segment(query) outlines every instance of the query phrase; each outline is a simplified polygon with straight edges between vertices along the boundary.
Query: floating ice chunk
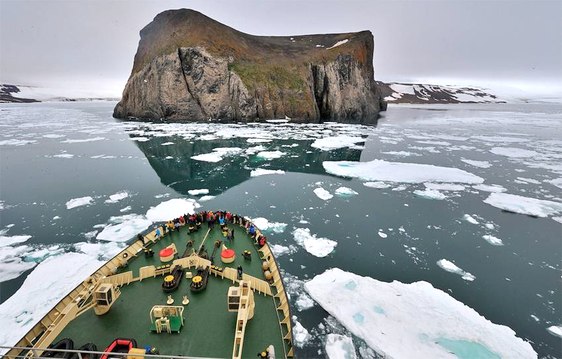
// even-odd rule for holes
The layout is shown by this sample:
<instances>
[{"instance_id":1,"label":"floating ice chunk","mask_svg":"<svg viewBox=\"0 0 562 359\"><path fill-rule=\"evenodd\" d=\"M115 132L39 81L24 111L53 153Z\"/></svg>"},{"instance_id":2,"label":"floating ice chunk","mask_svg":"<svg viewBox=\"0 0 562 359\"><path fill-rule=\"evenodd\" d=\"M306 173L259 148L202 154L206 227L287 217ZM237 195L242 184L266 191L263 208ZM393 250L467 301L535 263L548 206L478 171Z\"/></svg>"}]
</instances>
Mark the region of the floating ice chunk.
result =
<instances>
[{"instance_id":1,"label":"floating ice chunk","mask_svg":"<svg viewBox=\"0 0 562 359\"><path fill-rule=\"evenodd\" d=\"M63 143L79 143L92 142L104 140L106 139L103 137L93 137L95 138L77 139L68 139L60 142Z\"/></svg>"},{"instance_id":2,"label":"floating ice chunk","mask_svg":"<svg viewBox=\"0 0 562 359\"><path fill-rule=\"evenodd\" d=\"M213 163L221 161L224 157L240 153L243 149L236 147L225 148L213 148L213 152L194 156L190 157L195 160L207 162L213 162Z\"/></svg>"},{"instance_id":3,"label":"floating ice chunk","mask_svg":"<svg viewBox=\"0 0 562 359\"><path fill-rule=\"evenodd\" d=\"M437 265L446 271L452 273L460 275L463 279L469 281L473 281L476 277L470 273L466 272L447 259L442 259L438 261L437 260Z\"/></svg>"},{"instance_id":4,"label":"floating ice chunk","mask_svg":"<svg viewBox=\"0 0 562 359\"><path fill-rule=\"evenodd\" d=\"M501 246L503 245L503 241L500 239L494 236L490 235L483 235L482 238L486 240L489 243L496 246Z\"/></svg>"},{"instance_id":5,"label":"floating ice chunk","mask_svg":"<svg viewBox=\"0 0 562 359\"><path fill-rule=\"evenodd\" d=\"M555 178L557 179L549 180L544 181L550 183L557 187L562 188L562 178Z\"/></svg>"},{"instance_id":6,"label":"floating ice chunk","mask_svg":"<svg viewBox=\"0 0 562 359\"><path fill-rule=\"evenodd\" d=\"M465 188L465 186L456 184L444 183L424 183L424 186L428 189L434 190L449 191L463 191Z\"/></svg>"},{"instance_id":7,"label":"floating ice chunk","mask_svg":"<svg viewBox=\"0 0 562 359\"><path fill-rule=\"evenodd\" d=\"M484 202L500 209L515 213L541 217L546 217L562 213L562 203L551 201L532 198L504 193L491 193Z\"/></svg>"},{"instance_id":8,"label":"floating ice chunk","mask_svg":"<svg viewBox=\"0 0 562 359\"><path fill-rule=\"evenodd\" d=\"M325 257L330 254L337 245L337 242L326 238L317 238L316 234L312 235L309 228L298 228L294 230L293 235L296 243L303 247L306 251L313 255L317 257Z\"/></svg>"},{"instance_id":9,"label":"floating ice chunk","mask_svg":"<svg viewBox=\"0 0 562 359\"><path fill-rule=\"evenodd\" d=\"M562 339L562 325L558 325L560 326L551 326L547 328L547 331L551 334L555 336L561 337Z\"/></svg>"},{"instance_id":10,"label":"floating ice chunk","mask_svg":"<svg viewBox=\"0 0 562 359\"><path fill-rule=\"evenodd\" d=\"M262 217L258 217L251 220L260 230L265 231L276 233L283 233L287 225L286 223L276 222L271 222L267 220L268 219Z\"/></svg>"},{"instance_id":11,"label":"floating ice chunk","mask_svg":"<svg viewBox=\"0 0 562 359\"><path fill-rule=\"evenodd\" d=\"M209 189L191 189L193 190L188 190L189 195L195 196L197 195L201 195L201 194L205 195L209 193Z\"/></svg>"},{"instance_id":12,"label":"floating ice chunk","mask_svg":"<svg viewBox=\"0 0 562 359\"><path fill-rule=\"evenodd\" d=\"M272 139L266 138L248 138L246 141L249 143L268 143L272 141Z\"/></svg>"},{"instance_id":13,"label":"floating ice chunk","mask_svg":"<svg viewBox=\"0 0 562 359\"><path fill-rule=\"evenodd\" d=\"M304 347L304 346L311 338L311 336L306 328L303 327L297 320L296 316L292 317L294 324L292 328L293 339L294 345L300 348Z\"/></svg>"},{"instance_id":14,"label":"floating ice chunk","mask_svg":"<svg viewBox=\"0 0 562 359\"><path fill-rule=\"evenodd\" d=\"M311 145L311 147L317 148L324 151L328 151L348 147L356 145L354 144L365 142L365 138L354 136L340 135L338 136L328 137L320 139L315 140Z\"/></svg>"},{"instance_id":15,"label":"floating ice chunk","mask_svg":"<svg viewBox=\"0 0 562 359\"><path fill-rule=\"evenodd\" d=\"M295 245L285 246L276 244L272 244L271 246L270 244L270 248L275 257L277 258L283 255L295 253L297 251L297 247L293 246Z\"/></svg>"},{"instance_id":16,"label":"floating ice chunk","mask_svg":"<svg viewBox=\"0 0 562 359\"><path fill-rule=\"evenodd\" d=\"M381 238L386 238L389 236L381 230L380 231L379 229L378 234Z\"/></svg>"},{"instance_id":17,"label":"floating ice chunk","mask_svg":"<svg viewBox=\"0 0 562 359\"><path fill-rule=\"evenodd\" d=\"M7 236L3 235L6 234L7 230L3 230L1 231L0 232L0 247L10 246L14 244L24 243L25 242L33 236L27 235Z\"/></svg>"},{"instance_id":18,"label":"floating ice chunk","mask_svg":"<svg viewBox=\"0 0 562 359\"><path fill-rule=\"evenodd\" d=\"M541 184L541 182L531 178L519 177L517 177L515 181L515 182L525 184L531 183L534 184Z\"/></svg>"},{"instance_id":19,"label":"floating ice chunk","mask_svg":"<svg viewBox=\"0 0 562 359\"><path fill-rule=\"evenodd\" d=\"M475 224L479 224L479 222L474 218L470 215L469 214L465 214L463 217L464 220L470 223Z\"/></svg>"},{"instance_id":20,"label":"floating ice chunk","mask_svg":"<svg viewBox=\"0 0 562 359\"><path fill-rule=\"evenodd\" d=\"M487 136L483 135L481 136L471 136L471 139L472 138L484 141L492 142L496 142L513 143L528 142L529 140L530 139L514 137L500 136Z\"/></svg>"},{"instance_id":21,"label":"floating ice chunk","mask_svg":"<svg viewBox=\"0 0 562 359\"><path fill-rule=\"evenodd\" d=\"M452 358L451 352L437 342L443 338L477 344L500 357L511 358L537 358L536 354L529 343L515 336L515 332L508 327L494 324L467 306L426 282L417 282L406 284L398 282L386 283L333 268L305 283L305 288L312 298L356 336L362 339L380 355L393 358ZM383 309L382 315L377 308Z\"/></svg>"},{"instance_id":22,"label":"floating ice chunk","mask_svg":"<svg viewBox=\"0 0 562 359\"><path fill-rule=\"evenodd\" d=\"M348 336L336 334L327 334L326 339L325 348L328 359L355 359L357 358L354 345L353 346L352 338Z\"/></svg>"},{"instance_id":23,"label":"floating ice chunk","mask_svg":"<svg viewBox=\"0 0 562 359\"><path fill-rule=\"evenodd\" d=\"M274 159L280 158L286 154L285 152L277 151L262 151L256 154L257 157L269 160Z\"/></svg>"},{"instance_id":24,"label":"floating ice chunk","mask_svg":"<svg viewBox=\"0 0 562 359\"><path fill-rule=\"evenodd\" d=\"M489 151L492 153L512 158L526 158L533 157L539 155L537 152L530 150L523 149L519 148L509 147L494 147Z\"/></svg>"},{"instance_id":25,"label":"floating ice chunk","mask_svg":"<svg viewBox=\"0 0 562 359\"><path fill-rule=\"evenodd\" d=\"M443 200L447 198L447 196L440 192L436 190L430 189L426 189L424 190L414 190L416 191L412 192L418 196L429 199L439 200Z\"/></svg>"},{"instance_id":26,"label":"floating ice chunk","mask_svg":"<svg viewBox=\"0 0 562 359\"><path fill-rule=\"evenodd\" d=\"M125 198L129 197L129 193L125 191L121 191L109 196L109 199L104 201L106 202L104 203L116 203Z\"/></svg>"},{"instance_id":27,"label":"floating ice chunk","mask_svg":"<svg viewBox=\"0 0 562 359\"><path fill-rule=\"evenodd\" d=\"M410 183L437 182L459 183L478 184L484 181L482 178L470 173L456 168L444 167L422 164L393 162L389 162L381 160L375 160L368 162L338 161L323 161L323 167L328 173L344 177L354 177L369 181L384 181Z\"/></svg>"},{"instance_id":28,"label":"floating ice chunk","mask_svg":"<svg viewBox=\"0 0 562 359\"><path fill-rule=\"evenodd\" d=\"M500 185L496 185L494 184L492 185L480 184L478 185L474 185L473 188L478 190L480 191L496 193L503 192L507 191L507 189Z\"/></svg>"},{"instance_id":29,"label":"floating ice chunk","mask_svg":"<svg viewBox=\"0 0 562 359\"><path fill-rule=\"evenodd\" d=\"M0 327L11 329L0 331L0 345L13 345L34 325L69 292L104 263L84 254L78 253L69 253L48 258L42 262L31 272L17 292L0 305Z\"/></svg>"},{"instance_id":30,"label":"floating ice chunk","mask_svg":"<svg viewBox=\"0 0 562 359\"><path fill-rule=\"evenodd\" d=\"M376 181L374 182L364 182L363 185L367 187L379 189L383 189L391 187L391 185L381 181Z\"/></svg>"},{"instance_id":31,"label":"floating ice chunk","mask_svg":"<svg viewBox=\"0 0 562 359\"><path fill-rule=\"evenodd\" d=\"M346 187L340 187L336 189L335 194L341 197L350 197L358 194L359 193L350 188Z\"/></svg>"},{"instance_id":32,"label":"floating ice chunk","mask_svg":"<svg viewBox=\"0 0 562 359\"><path fill-rule=\"evenodd\" d=\"M196 201L192 199L176 198L161 203L154 207L152 207L147 211L146 216L150 221L154 222L158 222L167 221L188 213L194 213L196 208L199 208L200 206Z\"/></svg>"},{"instance_id":33,"label":"floating ice chunk","mask_svg":"<svg viewBox=\"0 0 562 359\"><path fill-rule=\"evenodd\" d=\"M124 242L129 240L148 227L153 223L144 216L133 214L129 214L127 215L111 217L109 221L110 222L95 238L99 240L118 242Z\"/></svg>"},{"instance_id":34,"label":"floating ice chunk","mask_svg":"<svg viewBox=\"0 0 562 359\"><path fill-rule=\"evenodd\" d=\"M326 48L327 50L332 49L336 47L340 46L348 42L349 40L350 39L345 39L340 41L339 41L335 43L335 44L328 48Z\"/></svg>"},{"instance_id":35,"label":"floating ice chunk","mask_svg":"<svg viewBox=\"0 0 562 359\"><path fill-rule=\"evenodd\" d=\"M73 245L73 246L76 251L86 254L91 257L100 260L106 261L112 258L124 248L125 248L126 244L122 242L97 242L93 243L87 242L80 242Z\"/></svg>"},{"instance_id":36,"label":"floating ice chunk","mask_svg":"<svg viewBox=\"0 0 562 359\"><path fill-rule=\"evenodd\" d=\"M414 156L422 156L419 154L407 151L388 151L386 152L381 152L384 154L403 157Z\"/></svg>"},{"instance_id":37,"label":"floating ice chunk","mask_svg":"<svg viewBox=\"0 0 562 359\"><path fill-rule=\"evenodd\" d=\"M71 209L82 206L91 204L93 202L93 198L90 196L87 196L83 197L72 199L66 202L66 205L67 209Z\"/></svg>"},{"instance_id":38,"label":"floating ice chunk","mask_svg":"<svg viewBox=\"0 0 562 359\"><path fill-rule=\"evenodd\" d=\"M298 311L303 311L313 307L315 303L306 292L303 287L304 286L304 282L296 277L288 273L284 273L282 277L285 287L287 294L291 300L295 305Z\"/></svg>"},{"instance_id":39,"label":"floating ice chunk","mask_svg":"<svg viewBox=\"0 0 562 359\"><path fill-rule=\"evenodd\" d=\"M252 155L262 151L265 151L266 149L264 146L260 145L256 146L255 146L247 148L244 152L248 155Z\"/></svg>"},{"instance_id":40,"label":"floating ice chunk","mask_svg":"<svg viewBox=\"0 0 562 359\"><path fill-rule=\"evenodd\" d=\"M120 210L121 213L127 212L131 210L132 208L131 206L127 206L121 209Z\"/></svg>"},{"instance_id":41,"label":"floating ice chunk","mask_svg":"<svg viewBox=\"0 0 562 359\"><path fill-rule=\"evenodd\" d=\"M562 223L562 216L558 216L560 217L552 217L552 219L559 223Z\"/></svg>"},{"instance_id":42,"label":"floating ice chunk","mask_svg":"<svg viewBox=\"0 0 562 359\"><path fill-rule=\"evenodd\" d=\"M0 283L14 279L18 277L27 271L33 268L37 263L33 261L24 261L18 257L12 257L7 259L3 258L3 260L0 264Z\"/></svg>"},{"instance_id":43,"label":"floating ice chunk","mask_svg":"<svg viewBox=\"0 0 562 359\"><path fill-rule=\"evenodd\" d=\"M264 175L281 174L285 174L285 171L281 170L274 170L258 168L256 169L251 171L250 175L251 177L255 177Z\"/></svg>"},{"instance_id":44,"label":"floating ice chunk","mask_svg":"<svg viewBox=\"0 0 562 359\"><path fill-rule=\"evenodd\" d=\"M466 163L472 166L482 168L488 168L492 166L488 161L483 161L471 160L463 158L461 158L461 161Z\"/></svg>"},{"instance_id":45,"label":"floating ice chunk","mask_svg":"<svg viewBox=\"0 0 562 359\"><path fill-rule=\"evenodd\" d=\"M323 200L328 200L334 197L333 196L333 195L323 188L319 187L321 188L318 188L314 189L314 193L315 193L317 197Z\"/></svg>"},{"instance_id":46,"label":"floating ice chunk","mask_svg":"<svg viewBox=\"0 0 562 359\"><path fill-rule=\"evenodd\" d=\"M172 145L175 143L173 142L167 142L160 144L163 146L167 146Z\"/></svg>"},{"instance_id":47,"label":"floating ice chunk","mask_svg":"<svg viewBox=\"0 0 562 359\"><path fill-rule=\"evenodd\" d=\"M69 159L74 157L74 155L73 154L65 153L60 153L62 154L53 155L53 157L58 158L62 158Z\"/></svg>"},{"instance_id":48,"label":"floating ice chunk","mask_svg":"<svg viewBox=\"0 0 562 359\"><path fill-rule=\"evenodd\" d=\"M13 139L9 139L7 140L1 140L0 142L0 146L23 146L29 144L35 143L38 141L34 140L23 140Z\"/></svg>"},{"instance_id":49,"label":"floating ice chunk","mask_svg":"<svg viewBox=\"0 0 562 359\"><path fill-rule=\"evenodd\" d=\"M210 195L207 195L200 197L199 200L201 202L209 201L210 200L216 197L211 195Z\"/></svg>"}]
</instances>

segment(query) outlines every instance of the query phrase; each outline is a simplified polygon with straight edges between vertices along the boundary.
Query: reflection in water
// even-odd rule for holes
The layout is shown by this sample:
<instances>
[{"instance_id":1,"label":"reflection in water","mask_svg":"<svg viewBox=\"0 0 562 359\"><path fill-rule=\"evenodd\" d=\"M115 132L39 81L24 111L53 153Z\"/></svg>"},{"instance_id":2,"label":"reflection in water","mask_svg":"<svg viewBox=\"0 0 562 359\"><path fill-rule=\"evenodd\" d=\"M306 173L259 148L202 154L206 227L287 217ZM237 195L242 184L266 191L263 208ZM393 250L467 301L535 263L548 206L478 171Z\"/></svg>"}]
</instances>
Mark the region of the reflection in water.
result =
<instances>
[{"instance_id":1,"label":"reflection in water","mask_svg":"<svg viewBox=\"0 0 562 359\"><path fill-rule=\"evenodd\" d=\"M160 178L162 183L180 193L186 195L189 189L200 188L207 188L218 193L209 193L215 195L243 182L249 178L251 170L258 168L279 169L289 172L297 172L321 174L325 173L322 165L322 161L336 161L343 160L358 161L361 155L361 150L347 148L329 151L323 151L310 147L312 141L276 140L262 145L266 151L280 151L286 153L281 158L273 159L264 159L253 153L248 154L246 150L254 145L241 138L224 140L220 139L204 141L191 141L175 136L153 137L149 141L136 143ZM225 148L237 147L241 149L239 154L225 156L220 162L208 162L195 160L190 157L212 152L214 148Z\"/></svg>"}]
</instances>

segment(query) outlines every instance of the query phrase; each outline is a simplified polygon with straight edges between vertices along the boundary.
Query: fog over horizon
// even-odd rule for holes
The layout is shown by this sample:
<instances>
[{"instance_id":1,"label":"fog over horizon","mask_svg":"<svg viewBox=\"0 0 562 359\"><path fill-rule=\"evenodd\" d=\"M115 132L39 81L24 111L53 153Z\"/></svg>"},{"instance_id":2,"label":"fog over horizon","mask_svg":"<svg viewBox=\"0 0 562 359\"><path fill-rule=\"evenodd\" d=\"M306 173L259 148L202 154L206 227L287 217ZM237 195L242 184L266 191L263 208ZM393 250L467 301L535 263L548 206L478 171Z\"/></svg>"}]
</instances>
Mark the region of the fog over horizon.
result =
<instances>
[{"instance_id":1,"label":"fog over horizon","mask_svg":"<svg viewBox=\"0 0 562 359\"><path fill-rule=\"evenodd\" d=\"M318 33L334 33L370 30L375 38L375 79L387 82L404 82L478 86L508 91L515 89L530 95L544 96L549 94L562 98L562 24L560 20L562 1L367 1L361 0L339 1L271 1L267 0L219 1L33 1L0 0L0 83L38 86L103 97L120 97L131 70L139 39L139 31L159 13L168 9L191 8L240 31L256 35L285 36Z\"/></svg>"}]
</instances>

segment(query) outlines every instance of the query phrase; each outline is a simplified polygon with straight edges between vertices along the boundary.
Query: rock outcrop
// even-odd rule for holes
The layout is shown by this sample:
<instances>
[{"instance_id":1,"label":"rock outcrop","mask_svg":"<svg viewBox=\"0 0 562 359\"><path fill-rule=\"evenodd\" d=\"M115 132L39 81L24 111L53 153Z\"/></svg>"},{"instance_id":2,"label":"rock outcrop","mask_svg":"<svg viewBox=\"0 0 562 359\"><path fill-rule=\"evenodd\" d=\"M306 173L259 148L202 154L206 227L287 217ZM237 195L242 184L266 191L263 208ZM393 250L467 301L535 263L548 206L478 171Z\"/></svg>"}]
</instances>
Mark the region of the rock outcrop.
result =
<instances>
[{"instance_id":1,"label":"rock outcrop","mask_svg":"<svg viewBox=\"0 0 562 359\"><path fill-rule=\"evenodd\" d=\"M177 121L217 120L236 121L260 120L289 117L296 122L314 122L331 121L368 123L376 120L383 101L375 83L373 68L373 35L368 31L354 33L284 37L266 37L249 35L235 30L192 10L183 9L166 11L160 14L140 32L141 36L132 71L121 100L114 109L114 117L121 118L158 119Z\"/></svg>"}]
</instances>

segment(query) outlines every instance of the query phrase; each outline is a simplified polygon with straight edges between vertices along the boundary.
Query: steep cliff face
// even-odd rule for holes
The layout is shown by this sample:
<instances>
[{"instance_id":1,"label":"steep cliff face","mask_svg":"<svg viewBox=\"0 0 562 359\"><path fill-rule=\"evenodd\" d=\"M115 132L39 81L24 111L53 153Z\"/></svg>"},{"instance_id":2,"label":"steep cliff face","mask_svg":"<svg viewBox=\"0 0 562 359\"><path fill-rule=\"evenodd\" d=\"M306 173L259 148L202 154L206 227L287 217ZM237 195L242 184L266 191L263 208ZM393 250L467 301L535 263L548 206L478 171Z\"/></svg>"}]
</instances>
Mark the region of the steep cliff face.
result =
<instances>
[{"instance_id":1,"label":"steep cliff face","mask_svg":"<svg viewBox=\"0 0 562 359\"><path fill-rule=\"evenodd\" d=\"M290 117L297 122L321 122L327 120L345 122L370 122L375 120L383 102L375 82L372 64L373 57L373 36L367 31L355 33L285 37L260 37L241 33L192 10L164 11L141 31L141 36L131 75L124 90L122 99L115 108L114 116L118 118L164 119L192 121L214 119L242 121Z\"/></svg>"}]
</instances>

